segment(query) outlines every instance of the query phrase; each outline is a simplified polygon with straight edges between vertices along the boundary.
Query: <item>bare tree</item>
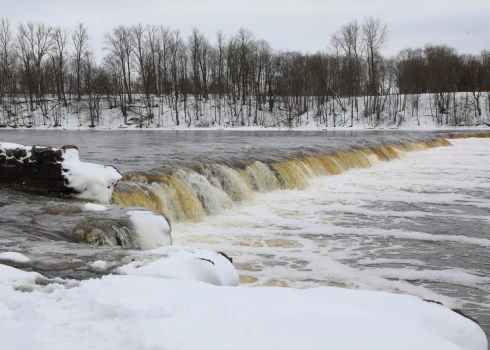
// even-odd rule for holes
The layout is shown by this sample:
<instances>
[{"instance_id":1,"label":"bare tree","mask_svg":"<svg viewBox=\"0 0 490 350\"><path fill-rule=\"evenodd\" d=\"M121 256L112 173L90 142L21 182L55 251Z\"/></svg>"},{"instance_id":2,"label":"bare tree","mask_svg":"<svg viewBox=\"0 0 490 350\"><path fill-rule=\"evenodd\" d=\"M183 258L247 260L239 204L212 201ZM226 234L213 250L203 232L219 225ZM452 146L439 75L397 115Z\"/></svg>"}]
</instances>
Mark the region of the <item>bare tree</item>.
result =
<instances>
[{"instance_id":1,"label":"bare tree","mask_svg":"<svg viewBox=\"0 0 490 350\"><path fill-rule=\"evenodd\" d=\"M87 57L89 53L90 48L89 43L90 38L88 32L88 28L81 23L79 23L75 29L72 34L72 41L74 48L74 62L76 78L76 82L77 96L79 102L81 99L81 90L82 74L83 62Z\"/></svg>"},{"instance_id":2,"label":"bare tree","mask_svg":"<svg viewBox=\"0 0 490 350\"><path fill-rule=\"evenodd\" d=\"M151 106L150 99L150 81L149 77L152 66L151 54L149 50L149 46L146 37L147 29L140 24L139 24L135 26L134 25L133 30L134 50L137 62L137 71L141 80L142 86L145 93L147 106Z\"/></svg>"},{"instance_id":3,"label":"bare tree","mask_svg":"<svg viewBox=\"0 0 490 350\"><path fill-rule=\"evenodd\" d=\"M381 111L379 107L380 100L379 99L379 65L381 56L380 51L387 41L388 39L388 33L387 26L382 23L380 19L376 19L369 17L363 22L362 31L368 67L368 85L366 93L369 96L373 96L373 103L367 103L371 106L370 113L376 113L378 124Z\"/></svg>"},{"instance_id":4,"label":"bare tree","mask_svg":"<svg viewBox=\"0 0 490 350\"><path fill-rule=\"evenodd\" d=\"M56 86L59 100L62 100L65 107L67 106L67 102L65 92L65 66L69 60L69 56L66 50L68 45L69 30L59 27L55 27L51 33L52 39L52 49L50 53L54 74L55 74Z\"/></svg>"},{"instance_id":5,"label":"bare tree","mask_svg":"<svg viewBox=\"0 0 490 350\"><path fill-rule=\"evenodd\" d=\"M16 59L17 54L15 51L13 34L11 30L10 23L7 19L2 18L0 21L0 106L5 113L7 118L2 124L10 124L11 117L17 117L17 114L13 111L14 95L16 92L15 76L16 72Z\"/></svg>"},{"instance_id":6,"label":"bare tree","mask_svg":"<svg viewBox=\"0 0 490 350\"><path fill-rule=\"evenodd\" d=\"M18 30L18 40L19 56L23 63L27 88L29 92L31 110L34 110L33 95L35 94L39 102L43 94L42 67L43 59L50 50L52 42L51 34L52 28L40 23L27 22L27 27L20 23Z\"/></svg>"},{"instance_id":7,"label":"bare tree","mask_svg":"<svg viewBox=\"0 0 490 350\"><path fill-rule=\"evenodd\" d=\"M134 52L134 35L133 31L130 27L120 26L112 30L112 33L107 33L105 37L105 49L111 52L118 60L120 70L121 69L122 73L124 88L128 98L128 103L132 105L132 82L131 78Z\"/></svg>"},{"instance_id":8,"label":"bare tree","mask_svg":"<svg viewBox=\"0 0 490 350\"><path fill-rule=\"evenodd\" d=\"M351 101L351 126L353 126L354 112L354 103L357 110L358 102L357 98L360 92L359 90L361 67L360 55L363 49L362 45L361 28L356 20L354 20L343 26L342 26L340 30L332 35L332 42L336 43L342 49L343 53L346 57L348 68L347 80L349 97L352 97Z\"/></svg>"}]
</instances>

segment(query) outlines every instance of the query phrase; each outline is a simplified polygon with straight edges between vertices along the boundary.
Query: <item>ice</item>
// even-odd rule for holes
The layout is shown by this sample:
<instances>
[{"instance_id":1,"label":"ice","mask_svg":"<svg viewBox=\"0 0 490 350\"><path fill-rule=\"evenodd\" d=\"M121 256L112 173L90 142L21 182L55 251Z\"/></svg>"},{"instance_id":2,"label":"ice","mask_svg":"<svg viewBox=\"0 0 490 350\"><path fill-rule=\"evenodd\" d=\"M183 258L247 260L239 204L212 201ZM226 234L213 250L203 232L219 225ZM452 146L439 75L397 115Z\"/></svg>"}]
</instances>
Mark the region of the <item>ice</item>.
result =
<instances>
[{"instance_id":1,"label":"ice","mask_svg":"<svg viewBox=\"0 0 490 350\"><path fill-rule=\"evenodd\" d=\"M162 255L162 257L156 260L153 258L148 262L136 261L121 267L117 269L117 273L129 275L148 276L171 279L195 280L219 286L238 286L238 274L235 268L231 262L221 254L190 247L164 247L150 251L152 255Z\"/></svg>"},{"instance_id":2,"label":"ice","mask_svg":"<svg viewBox=\"0 0 490 350\"><path fill-rule=\"evenodd\" d=\"M102 272L106 271L108 266L106 261L98 260L90 264L90 266L93 270L97 271Z\"/></svg>"},{"instance_id":3,"label":"ice","mask_svg":"<svg viewBox=\"0 0 490 350\"><path fill-rule=\"evenodd\" d=\"M160 247L168 246L172 244L171 235L171 229L169 224L163 215L149 211L137 210L133 211L128 211L129 218L134 227L134 229L138 235L138 237L141 249L145 250L154 249Z\"/></svg>"},{"instance_id":4,"label":"ice","mask_svg":"<svg viewBox=\"0 0 490 350\"><path fill-rule=\"evenodd\" d=\"M82 162L79 159L79 154L77 149L68 149L64 151L62 164L64 176L68 181L67 187L72 188L78 193L73 196L83 199L96 200L102 203L109 203L115 186L122 176L114 167Z\"/></svg>"},{"instance_id":5,"label":"ice","mask_svg":"<svg viewBox=\"0 0 490 350\"><path fill-rule=\"evenodd\" d=\"M106 211L107 209L107 207L103 205L92 203L86 203L83 207L85 211Z\"/></svg>"},{"instance_id":6,"label":"ice","mask_svg":"<svg viewBox=\"0 0 490 350\"><path fill-rule=\"evenodd\" d=\"M195 281L170 280L143 276L111 276L84 281L71 288L54 288L48 293L41 291L26 293L17 291L7 284L0 282L0 336L4 350L36 348L40 350L58 348L75 349L216 349L248 349L314 349L437 350L487 350L487 339L477 324L440 305L423 301L416 297L386 293L349 290L329 287L304 290L277 288L218 287ZM25 272L10 268L27 282Z\"/></svg>"},{"instance_id":7,"label":"ice","mask_svg":"<svg viewBox=\"0 0 490 350\"><path fill-rule=\"evenodd\" d=\"M27 263L31 261L31 259L20 253L16 252L2 252L4 253L0 253L0 261L5 260L21 263Z\"/></svg>"}]
</instances>

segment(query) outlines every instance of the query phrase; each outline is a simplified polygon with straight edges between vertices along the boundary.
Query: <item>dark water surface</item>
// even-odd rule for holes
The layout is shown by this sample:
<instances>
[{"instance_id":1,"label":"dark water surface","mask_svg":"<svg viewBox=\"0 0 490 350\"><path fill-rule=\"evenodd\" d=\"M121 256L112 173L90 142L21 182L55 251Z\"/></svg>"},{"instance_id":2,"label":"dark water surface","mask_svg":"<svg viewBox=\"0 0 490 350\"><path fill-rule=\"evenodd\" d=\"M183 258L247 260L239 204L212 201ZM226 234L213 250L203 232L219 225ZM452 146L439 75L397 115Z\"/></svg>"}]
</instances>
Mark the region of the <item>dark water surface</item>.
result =
<instances>
[{"instance_id":1,"label":"dark water surface","mask_svg":"<svg viewBox=\"0 0 490 350\"><path fill-rule=\"evenodd\" d=\"M374 146L382 143L434 139L436 134L432 132L370 131L217 131L90 131L0 130L0 141L23 144L59 147L71 144L79 147L80 157L83 161L113 165L123 172L146 170L157 167L181 165L206 160L233 160L237 161L258 160L280 160L300 154L323 154L341 149L349 149L353 147ZM447 131L437 134L446 135Z\"/></svg>"}]
</instances>

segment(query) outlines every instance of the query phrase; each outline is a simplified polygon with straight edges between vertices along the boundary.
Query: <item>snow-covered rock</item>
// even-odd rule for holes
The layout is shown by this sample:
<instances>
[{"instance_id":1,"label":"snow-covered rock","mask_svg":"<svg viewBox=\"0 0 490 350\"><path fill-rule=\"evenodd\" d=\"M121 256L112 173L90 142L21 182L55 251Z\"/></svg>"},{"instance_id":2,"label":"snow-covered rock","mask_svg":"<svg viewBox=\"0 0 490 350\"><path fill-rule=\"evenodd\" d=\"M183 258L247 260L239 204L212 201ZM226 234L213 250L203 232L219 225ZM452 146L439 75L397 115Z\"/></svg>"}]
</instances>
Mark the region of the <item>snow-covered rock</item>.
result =
<instances>
[{"instance_id":1,"label":"snow-covered rock","mask_svg":"<svg viewBox=\"0 0 490 350\"><path fill-rule=\"evenodd\" d=\"M188 247L178 247L174 246L155 249L151 251L151 257L146 258L143 254L140 261L134 261L117 269L117 273L128 275L147 276L170 279L195 280L219 286L237 286L239 282L239 276L233 264L225 257L219 253ZM161 255L161 258L155 259L154 255Z\"/></svg>"},{"instance_id":2,"label":"snow-covered rock","mask_svg":"<svg viewBox=\"0 0 490 350\"><path fill-rule=\"evenodd\" d=\"M79 151L75 148L68 148L63 151L62 171L63 175L67 181L66 185L75 191L75 197L83 199L96 200L103 203L109 203L115 186L122 176L114 167L82 162L79 159Z\"/></svg>"},{"instance_id":3,"label":"snow-covered rock","mask_svg":"<svg viewBox=\"0 0 490 350\"><path fill-rule=\"evenodd\" d=\"M21 149L25 150L30 152L31 147L18 144L14 143L6 142L0 142L0 150L2 150L5 154L6 150Z\"/></svg>"},{"instance_id":4,"label":"snow-covered rock","mask_svg":"<svg viewBox=\"0 0 490 350\"><path fill-rule=\"evenodd\" d=\"M171 228L166 218L163 214L137 208L132 208L128 212L127 208L112 206L107 207L91 204L83 205L84 215L90 215L90 218L82 218L73 229L73 231L80 241L88 244L99 245L117 245L127 248L132 248L148 250L171 245ZM87 205L90 210L87 211Z\"/></svg>"},{"instance_id":5,"label":"snow-covered rock","mask_svg":"<svg viewBox=\"0 0 490 350\"><path fill-rule=\"evenodd\" d=\"M47 292L36 290L26 293L15 290L9 282L3 282L5 270L9 277L23 279L27 284L32 278L31 274L0 265L0 336L2 350L25 349L145 349L212 349L217 350L284 349L403 350L487 350L488 344L484 333L477 324L440 305L426 302L418 298L406 295L343 289L330 287L303 290L279 288L219 287L194 281L171 280L142 276L123 276L113 275L85 281L71 288L52 288Z\"/></svg>"},{"instance_id":6,"label":"snow-covered rock","mask_svg":"<svg viewBox=\"0 0 490 350\"><path fill-rule=\"evenodd\" d=\"M93 200L105 203L109 203L115 186L122 176L114 167L82 162L80 161L78 150L75 146L64 146L60 149L36 146L32 147L5 142L0 144L0 185L18 187L30 190L43 191L48 193L52 192L73 195L78 198Z\"/></svg>"}]
</instances>

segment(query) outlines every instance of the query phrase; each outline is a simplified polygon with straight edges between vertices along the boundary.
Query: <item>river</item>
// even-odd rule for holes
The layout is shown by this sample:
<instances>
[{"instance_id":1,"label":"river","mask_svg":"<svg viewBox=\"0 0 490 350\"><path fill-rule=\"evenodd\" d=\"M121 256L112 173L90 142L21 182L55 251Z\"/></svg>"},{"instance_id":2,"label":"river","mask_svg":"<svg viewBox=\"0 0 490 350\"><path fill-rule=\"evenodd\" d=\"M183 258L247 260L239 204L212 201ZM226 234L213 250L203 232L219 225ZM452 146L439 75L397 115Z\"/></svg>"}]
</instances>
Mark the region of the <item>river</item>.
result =
<instances>
[{"instance_id":1,"label":"river","mask_svg":"<svg viewBox=\"0 0 490 350\"><path fill-rule=\"evenodd\" d=\"M81 160L113 165L126 175L113 196L113 202L120 205L138 205L163 212L172 220L174 244L190 245L225 252L233 257L243 285L307 288L325 285L413 294L458 308L479 320L488 337L490 333L490 268L488 249L490 245L490 182L490 140L481 138L450 139L451 147L439 137L448 137L449 133L382 131L346 132L319 132L147 131L13 131L1 130L0 140L33 145L78 145ZM44 223L42 231L23 217L22 212L47 200L63 203L67 199L49 199L3 189L0 193L7 205L0 206L0 251L13 246L43 255L55 265L61 265L54 274L67 277L58 271L74 269L69 262L77 258L82 261L99 258L118 260L122 251L116 247L88 247L66 243L62 234L54 234L58 222Z\"/></svg>"}]
</instances>

